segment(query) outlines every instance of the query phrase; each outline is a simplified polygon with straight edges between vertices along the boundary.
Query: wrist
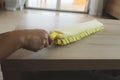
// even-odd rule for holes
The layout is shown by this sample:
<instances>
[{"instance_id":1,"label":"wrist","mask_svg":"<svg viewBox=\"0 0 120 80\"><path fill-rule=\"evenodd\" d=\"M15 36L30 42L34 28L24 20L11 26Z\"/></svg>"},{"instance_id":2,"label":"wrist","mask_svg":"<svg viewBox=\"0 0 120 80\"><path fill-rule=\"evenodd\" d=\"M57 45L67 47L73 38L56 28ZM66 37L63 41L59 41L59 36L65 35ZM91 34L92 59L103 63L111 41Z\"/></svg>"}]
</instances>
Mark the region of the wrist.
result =
<instances>
[{"instance_id":1,"label":"wrist","mask_svg":"<svg viewBox=\"0 0 120 80\"><path fill-rule=\"evenodd\" d=\"M16 46L16 50L17 49L23 48L25 40L25 33L23 31L19 30L15 31L10 32L10 39L11 37L14 42Z\"/></svg>"}]
</instances>

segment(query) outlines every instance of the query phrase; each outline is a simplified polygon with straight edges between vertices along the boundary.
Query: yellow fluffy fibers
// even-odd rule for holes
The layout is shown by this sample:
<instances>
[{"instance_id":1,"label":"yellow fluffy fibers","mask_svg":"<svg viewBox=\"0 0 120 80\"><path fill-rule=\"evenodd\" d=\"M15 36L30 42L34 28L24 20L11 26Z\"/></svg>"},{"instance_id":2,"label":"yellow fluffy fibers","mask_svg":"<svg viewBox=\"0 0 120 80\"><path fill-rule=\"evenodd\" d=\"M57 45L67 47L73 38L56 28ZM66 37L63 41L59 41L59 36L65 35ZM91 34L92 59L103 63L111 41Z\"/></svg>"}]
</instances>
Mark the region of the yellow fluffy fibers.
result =
<instances>
[{"instance_id":1,"label":"yellow fluffy fibers","mask_svg":"<svg viewBox=\"0 0 120 80\"><path fill-rule=\"evenodd\" d=\"M70 26L61 27L61 28L50 31L50 36L54 39L54 43L58 45L66 45L79 40L82 38L83 38L89 35L99 31L103 29L104 29L104 25L100 22L96 20L92 20L87 22L86 22Z\"/></svg>"}]
</instances>

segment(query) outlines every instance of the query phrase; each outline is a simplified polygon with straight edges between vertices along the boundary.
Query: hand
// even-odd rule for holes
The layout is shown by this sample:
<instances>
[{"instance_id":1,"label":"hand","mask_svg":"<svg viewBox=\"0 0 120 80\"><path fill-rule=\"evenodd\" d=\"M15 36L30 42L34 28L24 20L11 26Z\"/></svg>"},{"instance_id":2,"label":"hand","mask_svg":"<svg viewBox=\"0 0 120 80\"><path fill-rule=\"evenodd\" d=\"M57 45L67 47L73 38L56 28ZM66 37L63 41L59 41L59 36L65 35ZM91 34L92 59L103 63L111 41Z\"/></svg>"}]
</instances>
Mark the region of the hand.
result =
<instances>
[{"instance_id":1,"label":"hand","mask_svg":"<svg viewBox=\"0 0 120 80\"><path fill-rule=\"evenodd\" d=\"M33 51L37 51L41 49L49 46L52 42L52 40L49 35L45 30L39 29L35 29L37 30L19 30L8 32L1 34L0 35L0 60L1 60L5 58L13 53L17 50L21 48L23 48Z\"/></svg>"},{"instance_id":2,"label":"hand","mask_svg":"<svg viewBox=\"0 0 120 80\"><path fill-rule=\"evenodd\" d=\"M52 40L48 33L44 30L40 29L37 29L33 30L23 30L22 33L23 33L21 37L21 41L23 45L23 48L28 50L37 51L49 46L52 42Z\"/></svg>"}]
</instances>

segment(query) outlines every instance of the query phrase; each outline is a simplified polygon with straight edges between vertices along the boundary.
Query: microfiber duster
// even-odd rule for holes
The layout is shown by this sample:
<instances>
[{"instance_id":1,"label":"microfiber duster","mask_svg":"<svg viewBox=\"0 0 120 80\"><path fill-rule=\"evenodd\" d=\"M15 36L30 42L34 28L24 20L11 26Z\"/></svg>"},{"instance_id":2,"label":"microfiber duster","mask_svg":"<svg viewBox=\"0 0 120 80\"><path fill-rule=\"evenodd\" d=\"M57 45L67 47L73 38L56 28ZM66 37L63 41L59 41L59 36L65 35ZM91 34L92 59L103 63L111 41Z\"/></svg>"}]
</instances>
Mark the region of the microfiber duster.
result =
<instances>
[{"instance_id":1,"label":"microfiber duster","mask_svg":"<svg viewBox=\"0 0 120 80\"><path fill-rule=\"evenodd\" d=\"M50 31L50 36L54 39L54 43L58 45L66 45L72 43L81 39L92 34L101 30L104 29L104 25L100 22L96 20L92 20L87 22L82 23L69 26L61 27L61 28Z\"/></svg>"}]
</instances>

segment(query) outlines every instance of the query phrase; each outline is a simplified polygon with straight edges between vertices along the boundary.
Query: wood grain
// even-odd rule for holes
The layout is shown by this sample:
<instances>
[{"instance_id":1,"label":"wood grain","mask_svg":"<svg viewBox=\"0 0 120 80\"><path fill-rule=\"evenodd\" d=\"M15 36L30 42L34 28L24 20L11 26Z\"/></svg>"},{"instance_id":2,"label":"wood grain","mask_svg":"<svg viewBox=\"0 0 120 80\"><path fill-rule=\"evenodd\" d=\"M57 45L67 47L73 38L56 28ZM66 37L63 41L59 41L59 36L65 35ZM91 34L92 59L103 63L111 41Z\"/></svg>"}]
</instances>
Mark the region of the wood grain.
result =
<instances>
[{"instance_id":1,"label":"wood grain","mask_svg":"<svg viewBox=\"0 0 120 80\"><path fill-rule=\"evenodd\" d=\"M10 59L14 59L12 60L16 59L27 60L31 59L36 60L53 59L55 60L60 59L120 59L120 53L119 55L120 49L119 50L120 44L120 35L119 37L120 33L120 28L119 26L120 24L114 21L108 22L110 20L106 21L108 20L99 20L104 23L105 27L105 29L101 31L87 37L69 45L65 46L57 46L53 45L48 48L46 48L37 52L33 52L26 50L22 49L17 51L12 55L9 57L7 58Z\"/></svg>"},{"instance_id":2,"label":"wood grain","mask_svg":"<svg viewBox=\"0 0 120 80\"><path fill-rule=\"evenodd\" d=\"M119 12L120 5L120 1L118 0L108 0L108 2L106 8L106 12L111 15L118 19L120 19L120 10Z\"/></svg>"}]
</instances>

